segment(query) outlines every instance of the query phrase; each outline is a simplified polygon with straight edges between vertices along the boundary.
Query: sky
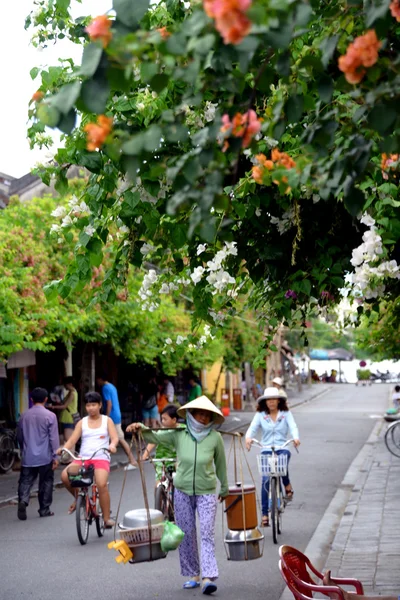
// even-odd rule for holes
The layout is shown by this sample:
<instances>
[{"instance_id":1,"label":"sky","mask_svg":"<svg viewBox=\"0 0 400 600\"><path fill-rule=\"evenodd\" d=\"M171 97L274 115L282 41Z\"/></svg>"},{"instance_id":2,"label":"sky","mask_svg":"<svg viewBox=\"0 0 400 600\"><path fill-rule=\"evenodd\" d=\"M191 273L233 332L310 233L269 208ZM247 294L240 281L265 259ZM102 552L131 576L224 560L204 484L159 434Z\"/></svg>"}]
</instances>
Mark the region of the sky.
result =
<instances>
[{"instance_id":1,"label":"sky","mask_svg":"<svg viewBox=\"0 0 400 600\"><path fill-rule=\"evenodd\" d=\"M24 31L25 17L35 8L32 0L15 0L11 2L2 2L2 12L0 22L0 113L1 117L0 156L0 172L15 177L21 177L29 172L37 162L44 162L48 151L30 150L26 135L28 116L27 116L29 100L40 84L40 78L32 81L29 72L35 66L57 65L60 57L66 58L71 57L78 62L82 52L81 47L67 42L58 43L40 52L30 44L32 30ZM90 14L94 17L104 13L111 8L112 0L82 0L82 4L72 0L71 5L74 17ZM54 130L48 130L49 134Z\"/></svg>"}]
</instances>

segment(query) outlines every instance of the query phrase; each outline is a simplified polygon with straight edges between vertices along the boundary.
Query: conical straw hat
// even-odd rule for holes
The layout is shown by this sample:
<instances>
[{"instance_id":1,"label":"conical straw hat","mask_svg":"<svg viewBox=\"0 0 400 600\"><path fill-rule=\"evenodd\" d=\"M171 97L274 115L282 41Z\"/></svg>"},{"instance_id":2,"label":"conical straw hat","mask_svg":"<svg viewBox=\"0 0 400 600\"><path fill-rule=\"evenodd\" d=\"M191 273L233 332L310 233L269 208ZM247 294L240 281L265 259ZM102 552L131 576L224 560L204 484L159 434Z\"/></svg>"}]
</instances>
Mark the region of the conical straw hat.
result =
<instances>
[{"instance_id":1,"label":"conical straw hat","mask_svg":"<svg viewBox=\"0 0 400 600\"><path fill-rule=\"evenodd\" d=\"M213 402L203 395L188 403L179 408L177 412L180 417L185 418L186 416L186 411L189 410L200 409L209 411L215 414L213 421L218 424L221 424L226 420L221 412L213 403Z\"/></svg>"}]
</instances>

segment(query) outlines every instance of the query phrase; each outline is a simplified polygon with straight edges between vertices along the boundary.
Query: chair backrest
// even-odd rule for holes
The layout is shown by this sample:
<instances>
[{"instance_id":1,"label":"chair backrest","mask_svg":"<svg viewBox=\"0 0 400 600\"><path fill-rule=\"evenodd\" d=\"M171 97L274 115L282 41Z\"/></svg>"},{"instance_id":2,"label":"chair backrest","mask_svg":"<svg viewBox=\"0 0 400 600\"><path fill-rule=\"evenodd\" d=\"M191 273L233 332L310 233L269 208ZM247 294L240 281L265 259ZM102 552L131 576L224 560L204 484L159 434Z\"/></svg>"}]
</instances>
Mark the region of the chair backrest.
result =
<instances>
[{"instance_id":1,"label":"chair backrest","mask_svg":"<svg viewBox=\"0 0 400 600\"><path fill-rule=\"evenodd\" d=\"M294 596L295 600L308 600L313 597L311 591L303 587L299 584L299 580L295 577L291 571L284 563L281 558L279 562L279 568L282 576L287 586Z\"/></svg>"},{"instance_id":2,"label":"chair backrest","mask_svg":"<svg viewBox=\"0 0 400 600\"><path fill-rule=\"evenodd\" d=\"M294 573L294 575L304 582L311 584L319 583L312 579L309 571L316 575L318 579L322 579L322 575L312 564L308 557L295 548L285 545L280 547L279 551L279 555L284 565Z\"/></svg>"}]
</instances>

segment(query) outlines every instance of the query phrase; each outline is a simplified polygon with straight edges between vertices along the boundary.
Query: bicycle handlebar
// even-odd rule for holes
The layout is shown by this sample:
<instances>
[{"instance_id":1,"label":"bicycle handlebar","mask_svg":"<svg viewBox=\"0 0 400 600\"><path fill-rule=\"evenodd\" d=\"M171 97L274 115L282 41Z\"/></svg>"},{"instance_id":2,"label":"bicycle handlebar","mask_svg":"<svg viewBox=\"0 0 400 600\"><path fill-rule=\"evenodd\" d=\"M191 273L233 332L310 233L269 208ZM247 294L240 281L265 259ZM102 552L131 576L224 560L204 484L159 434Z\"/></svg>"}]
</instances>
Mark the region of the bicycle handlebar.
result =
<instances>
[{"instance_id":1,"label":"bicycle handlebar","mask_svg":"<svg viewBox=\"0 0 400 600\"><path fill-rule=\"evenodd\" d=\"M151 462L167 463L168 462L176 463L176 459L166 458L162 458L156 459L158 458L154 458L150 460L152 461Z\"/></svg>"},{"instance_id":2,"label":"bicycle handlebar","mask_svg":"<svg viewBox=\"0 0 400 600\"><path fill-rule=\"evenodd\" d=\"M99 452L101 451L105 452L110 458L110 452L107 447L103 447L98 449L94 452L90 458L86 458L86 459L82 458L77 452L71 452L69 449L65 448L62 449L62 453L65 452L71 456L74 460L83 460L81 461L88 460L92 460L95 455Z\"/></svg>"},{"instance_id":3,"label":"bicycle handlebar","mask_svg":"<svg viewBox=\"0 0 400 600\"><path fill-rule=\"evenodd\" d=\"M267 446L263 445L260 441L254 438L252 438L252 442L256 444L259 447L264 450L271 450L275 451L283 449L290 444L294 443L294 439L291 439L285 442L286 443L282 446L276 447L278 446ZM298 450L296 446L294 446L297 452L298 452Z\"/></svg>"}]
</instances>

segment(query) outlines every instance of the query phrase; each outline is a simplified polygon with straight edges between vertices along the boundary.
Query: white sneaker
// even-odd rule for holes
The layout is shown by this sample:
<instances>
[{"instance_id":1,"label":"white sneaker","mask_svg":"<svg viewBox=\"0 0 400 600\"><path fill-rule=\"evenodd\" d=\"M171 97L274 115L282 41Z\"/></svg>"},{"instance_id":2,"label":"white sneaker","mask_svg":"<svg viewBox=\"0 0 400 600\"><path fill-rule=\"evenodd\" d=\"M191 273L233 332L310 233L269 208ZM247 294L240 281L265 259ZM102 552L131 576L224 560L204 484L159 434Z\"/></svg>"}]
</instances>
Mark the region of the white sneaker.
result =
<instances>
[{"instance_id":1,"label":"white sneaker","mask_svg":"<svg viewBox=\"0 0 400 600\"><path fill-rule=\"evenodd\" d=\"M137 468L137 466L130 464L128 464L128 465L124 467L125 472L126 471L130 471L138 469Z\"/></svg>"}]
</instances>

